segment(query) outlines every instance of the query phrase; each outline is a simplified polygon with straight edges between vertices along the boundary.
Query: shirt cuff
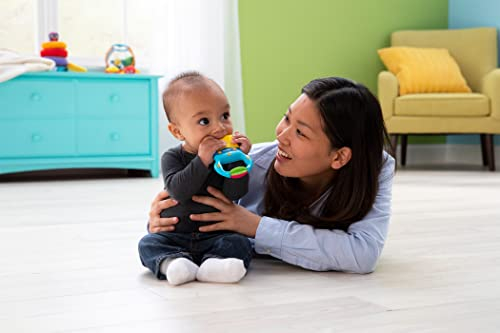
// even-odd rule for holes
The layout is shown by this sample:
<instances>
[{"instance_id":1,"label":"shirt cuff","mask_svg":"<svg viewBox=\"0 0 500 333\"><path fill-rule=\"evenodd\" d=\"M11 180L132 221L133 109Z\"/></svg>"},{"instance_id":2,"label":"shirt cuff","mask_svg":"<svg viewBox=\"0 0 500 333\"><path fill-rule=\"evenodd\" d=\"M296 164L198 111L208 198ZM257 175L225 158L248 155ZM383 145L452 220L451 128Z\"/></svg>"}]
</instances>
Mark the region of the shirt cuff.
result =
<instances>
[{"instance_id":1,"label":"shirt cuff","mask_svg":"<svg viewBox=\"0 0 500 333\"><path fill-rule=\"evenodd\" d=\"M264 216L261 219L256 232L255 239L255 249L256 253L270 255L277 258L281 258L282 245L285 233L285 229L288 222Z\"/></svg>"}]
</instances>

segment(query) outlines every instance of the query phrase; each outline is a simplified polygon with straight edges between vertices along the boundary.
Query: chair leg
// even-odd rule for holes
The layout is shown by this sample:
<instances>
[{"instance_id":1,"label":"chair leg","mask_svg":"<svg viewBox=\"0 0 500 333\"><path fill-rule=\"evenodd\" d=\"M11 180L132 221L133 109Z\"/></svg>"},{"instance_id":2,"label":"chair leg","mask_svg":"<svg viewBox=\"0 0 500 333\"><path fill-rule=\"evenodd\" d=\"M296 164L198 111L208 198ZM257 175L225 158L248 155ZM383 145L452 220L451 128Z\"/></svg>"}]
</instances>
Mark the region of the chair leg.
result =
<instances>
[{"instance_id":1,"label":"chair leg","mask_svg":"<svg viewBox=\"0 0 500 333\"><path fill-rule=\"evenodd\" d=\"M401 165L404 166L406 165L406 155L407 147L408 135L402 135L401 138Z\"/></svg>"},{"instance_id":2,"label":"chair leg","mask_svg":"<svg viewBox=\"0 0 500 333\"><path fill-rule=\"evenodd\" d=\"M391 151L390 153L392 157L396 160L397 160L397 153L398 135L396 134L391 134L390 137Z\"/></svg>"},{"instance_id":3,"label":"chair leg","mask_svg":"<svg viewBox=\"0 0 500 333\"><path fill-rule=\"evenodd\" d=\"M486 141L485 134L480 134L481 148L481 152L482 156L483 166L487 166L489 164L488 159L486 148Z\"/></svg>"},{"instance_id":4,"label":"chair leg","mask_svg":"<svg viewBox=\"0 0 500 333\"><path fill-rule=\"evenodd\" d=\"M490 134L485 134L485 146L489 168L490 171L495 171L495 163L494 148L494 144L493 139L494 135Z\"/></svg>"}]
</instances>

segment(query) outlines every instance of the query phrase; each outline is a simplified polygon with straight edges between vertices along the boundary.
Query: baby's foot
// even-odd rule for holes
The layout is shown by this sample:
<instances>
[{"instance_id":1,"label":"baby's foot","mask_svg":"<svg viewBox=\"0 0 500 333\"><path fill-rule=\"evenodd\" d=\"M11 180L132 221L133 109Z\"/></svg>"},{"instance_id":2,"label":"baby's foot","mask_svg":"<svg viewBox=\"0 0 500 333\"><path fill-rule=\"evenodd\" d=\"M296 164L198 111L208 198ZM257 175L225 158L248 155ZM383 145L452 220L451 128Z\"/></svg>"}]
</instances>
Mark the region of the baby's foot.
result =
<instances>
[{"instance_id":1,"label":"baby's foot","mask_svg":"<svg viewBox=\"0 0 500 333\"><path fill-rule=\"evenodd\" d=\"M171 259L167 259L161 264L160 269L166 276L169 283L173 285L180 285L195 280L199 268L200 267L188 259L181 257L179 258Z\"/></svg>"},{"instance_id":2,"label":"baby's foot","mask_svg":"<svg viewBox=\"0 0 500 333\"><path fill-rule=\"evenodd\" d=\"M242 279L246 273L246 269L244 263L241 259L231 258L220 259L218 258L210 258L205 260L199 268L196 277L197 280L205 282L234 283L235 283Z\"/></svg>"}]
</instances>

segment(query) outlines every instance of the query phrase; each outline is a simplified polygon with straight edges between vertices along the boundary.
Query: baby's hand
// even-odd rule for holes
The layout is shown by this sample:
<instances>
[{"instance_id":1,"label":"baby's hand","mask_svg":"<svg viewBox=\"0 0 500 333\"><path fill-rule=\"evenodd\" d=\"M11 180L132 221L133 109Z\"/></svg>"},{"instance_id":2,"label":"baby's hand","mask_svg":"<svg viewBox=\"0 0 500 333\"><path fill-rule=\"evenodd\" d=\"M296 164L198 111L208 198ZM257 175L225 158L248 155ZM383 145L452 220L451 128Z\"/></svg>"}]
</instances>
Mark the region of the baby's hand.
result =
<instances>
[{"instance_id":1,"label":"baby's hand","mask_svg":"<svg viewBox=\"0 0 500 333\"><path fill-rule=\"evenodd\" d=\"M239 132L235 131L237 132L234 132L232 138L232 142L240 145L240 150L246 154L250 151L251 147L251 143L247 137L243 134Z\"/></svg>"},{"instance_id":2,"label":"baby's hand","mask_svg":"<svg viewBox=\"0 0 500 333\"><path fill-rule=\"evenodd\" d=\"M206 136L200 143L198 151L198 155L202 161L207 168L213 161L213 156L216 151L225 147L225 142L215 138L211 136Z\"/></svg>"}]
</instances>

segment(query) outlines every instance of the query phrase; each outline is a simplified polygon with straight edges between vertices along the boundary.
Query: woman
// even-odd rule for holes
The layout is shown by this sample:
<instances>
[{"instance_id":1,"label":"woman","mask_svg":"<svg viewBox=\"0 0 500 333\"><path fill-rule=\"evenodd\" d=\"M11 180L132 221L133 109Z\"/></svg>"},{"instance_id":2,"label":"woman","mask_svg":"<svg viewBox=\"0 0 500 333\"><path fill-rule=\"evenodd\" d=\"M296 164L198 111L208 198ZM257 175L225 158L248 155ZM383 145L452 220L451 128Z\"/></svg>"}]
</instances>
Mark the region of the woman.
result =
<instances>
[{"instance_id":1,"label":"woman","mask_svg":"<svg viewBox=\"0 0 500 333\"><path fill-rule=\"evenodd\" d=\"M346 79L333 77L313 80L302 89L302 93L290 107L276 128L277 142L255 145L249 155L254 159L254 168L251 173L248 193L236 205L214 188L207 189L214 197L193 197L193 200L217 208L220 212L192 215L192 221L221 221L201 228L200 231L231 230L255 239L255 251L260 254L267 254L291 264L315 271L333 270L360 273L368 273L373 271L380 256L387 234L391 210L392 179L395 166L394 160L383 150L387 137L379 103L366 87ZM176 204L163 190L152 202L148 232L167 232L175 229L176 218L160 218L160 211Z\"/></svg>"}]
</instances>

